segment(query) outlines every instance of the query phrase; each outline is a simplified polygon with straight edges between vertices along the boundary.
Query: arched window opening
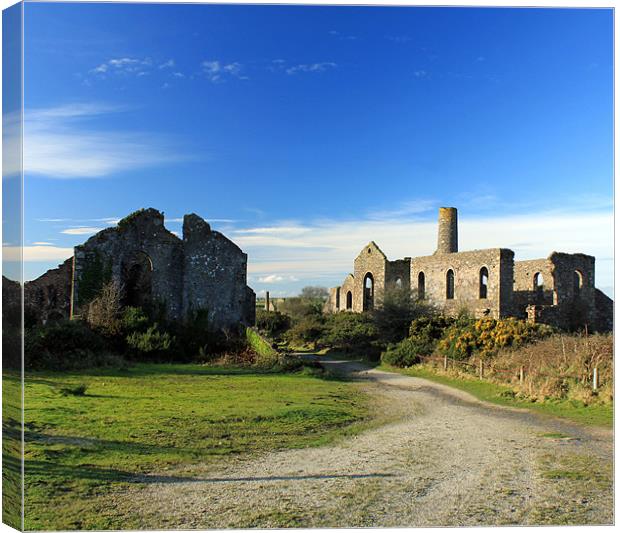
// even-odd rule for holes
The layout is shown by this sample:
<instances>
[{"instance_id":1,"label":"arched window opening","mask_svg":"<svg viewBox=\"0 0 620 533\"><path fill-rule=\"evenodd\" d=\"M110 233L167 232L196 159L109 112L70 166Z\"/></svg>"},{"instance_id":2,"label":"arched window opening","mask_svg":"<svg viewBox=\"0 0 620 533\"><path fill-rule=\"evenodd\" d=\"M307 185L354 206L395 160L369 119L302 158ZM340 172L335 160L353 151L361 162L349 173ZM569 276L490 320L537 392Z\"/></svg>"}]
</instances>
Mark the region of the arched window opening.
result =
<instances>
[{"instance_id":1,"label":"arched window opening","mask_svg":"<svg viewBox=\"0 0 620 533\"><path fill-rule=\"evenodd\" d=\"M121 286L123 289L123 305L127 306L147 308L151 305L152 299L152 279L153 265L150 257L145 252L137 252L123 265Z\"/></svg>"},{"instance_id":2,"label":"arched window opening","mask_svg":"<svg viewBox=\"0 0 620 533\"><path fill-rule=\"evenodd\" d=\"M335 306L338 311L340 308L340 288L336 288L336 292L335 299L336 299Z\"/></svg>"},{"instance_id":3,"label":"arched window opening","mask_svg":"<svg viewBox=\"0 0 620 533\"><path fill-rule=\"evenodd\" d=\"M542 300L544 295L544 280L543 276L540 272L536 272L534 276L533 281L533 287L538 301Z\"/></svg>"},{"instance_id":4,"label":"arched window opening","mask_svg":"<svg viewBox=\"0 0 620 533\"><path fill-rule=\"evenodd\" d=\"M449 269L446 274L446 299L454 299L455 287L455 281L453 269Z\"/></svg>"},{"instance_id":5,"label":"arched window opening","mask_svg":"<svg viewBox=\"0 0 620 533\"><path fill-rule=\"evenodd\" d=\"M418 299L421 300L425 299L425 275L423 272L419 272L418 277Z\"/></svg>"},{"instance_id":6,"label":"arched window opening","mask_svg":"<svg viewBox=\"0 0 620 533\"><path fill-rule=\"evenodd\" d=\"M579 295L580 292L583 287L583 276L581 272L577 270L575 270L573 274L573 279L574 291L575 295Z\"/></svg>"},{"instance_id":7,"label":"arched window opening","mask_svg":"<svg viewBox=\"0 0 620 533\"><path fill-rule=\"evenodd\" d=\"M374 279L371 273L367 273L364 278L363 287L363 310L365 311L372 310L374 305Z\"/></svg>"},{"instance_id":8,"label":"arched window opening","mask_svg":"<svg viewBox=\"0 0 620 533\"><path fill-rule=\"evenodd\" d=\"M398 289L402 289L402 282L401 278L397 278L395 282L395 287Z\"/></svg>"},{"instance_id":9,"label":"arched window opening","mask_svg":"<svg viewBox=\"0 0 620 533\"><path fill-rule=\"evenodd\" d=\"M352 292L350 291L348 291L346 297L346 308L347 310L351 310L352 308Z\"/></svg>"},{"instance_id":10,"label":"arched window opening","mask_svg":"<svg viewBox=\"0 0 620 533\"><path fill-rule=\"evenodd\" d=\"M488 294L488 270L486 267L482 267L480 271L479 290L479 295L480 299L486 299Z\"/></svg>"}]
</instances>

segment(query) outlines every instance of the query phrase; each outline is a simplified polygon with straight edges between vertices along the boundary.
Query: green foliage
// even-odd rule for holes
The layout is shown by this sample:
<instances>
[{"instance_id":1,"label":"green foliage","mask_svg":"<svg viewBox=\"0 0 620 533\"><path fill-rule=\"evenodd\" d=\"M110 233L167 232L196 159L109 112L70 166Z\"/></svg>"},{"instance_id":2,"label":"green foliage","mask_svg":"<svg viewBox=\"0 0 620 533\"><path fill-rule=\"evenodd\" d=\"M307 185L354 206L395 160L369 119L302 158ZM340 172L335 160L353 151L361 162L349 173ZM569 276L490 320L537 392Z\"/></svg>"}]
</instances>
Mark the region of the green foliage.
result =
<instances>
[{"instance_id":1,"label":"green foliage","mask_svg":"<svg viewBox=\"0 0 620 533\"><path fill-rule=\"evenodd\" d=\"M118 227L120 228L124 228L128 226L131 222L137 218L147 210L145 208L141 208L131 213L125 217L121 219L118 223Z\"/></svg>"},{"instance_id":2,"label":"green foliage","mask_svg":"<svg viewBox=\"0 0 620 533\"><path fill-rule=\"evenodd\" d=\"M311 299L317 299L323 302L329 297L329 292L327 288L320 286L307 286L301 289L300 298Z\"/></svg>"},{"instance_id":3,"label":"green foliage","mask_svg":"<svg viewBox=\"0 0 620 533\"><path fill-rule=\"evenodd\" d=\"M319 339L322 338L326 331L325 320L321 315L307 315L297 320L291 328L286 333L286 337L288 341L297 344L306 344L311 343L316 345Z\"/></svg>"},{"instance_id":4,"label":"green foliage","mask_svg":"<svg viewBox=\"0 0 620 533\"><path fill-rule=\"evenodd\" d=\"M104 285L110 282L112 273L110 260L105 261L96 250L89 259L85 261L81 275L78 294L78 306L83 306L95 299L100 293Z\"/></svg>"},{"instance_id":5,"label":"green foliage","mask_svg":"<svg viewBox=\"0 0 620 533\"><path fill-rule=\"evenodd\" d=\"M288 298L279 305L279 311L291 318L293 322L300 320L308 316L320 316L322 313L323 302L319 300L299 297L291 297L293 298Z\"/></svg>"},{"instance_id":6,"label":"green foliage","mask_svg":"<svg viewBox=\"0 0 620 533\"><path fill-rule=\"evenodd\" d=\"M379 333L380 338L385 344L398 342L407 337L409 328L412 321L421 316L431 316L435 313L428 305L414 298L409 288L404 287L402 288L396 288L386 291L381 306L372 311L372 316Z\"/></svg>"},{"instance_id":7,"label":"green foliage","mask_svg":"<svg viewBox=\"0 0 620 533\"><path fill-rule=\"evenodd\" d=\"M91 329L85 322L76 320L72 321L65 321L45 326L40 326L25 330L24 356L25 369L48 369L63 370L122 364L122 359L109 353L109 345L104 337Z\"/></svg>"},{"instance_id":8,"label":"green foliage","mask_svg":"<svg viewBox=\"0 0 620 533\"><path fill-rule=\"evenodd\" d=\"M120 321L122 330L125 335L128 335L134 332L144 331L148 328L150 321L149 317L143 309L139 307L132 307L130 306L123 309Z\"/></svg>"},{"instance_id":9,"label":"green foliage","mask_svg":"<svg viewBox=\"0 0 620 533\"><path fill-rule=\"evenodd\" d=\"M147 328L145 332L135 331L127 336L126 342L128 346L139 359L158 359L168 354L174 338L167 332L160 331L157 324L153 324Z\"/></svg>"},{"instance_id":10,"label":"green foliage","mask_svg":"<svg viewBox=\"0 0 620 533\"><path fill-rule=\"evenodd\" d=\"M60 389L60 393L64 396L84 396L86 392L87 388L86 384L81 383L71 387L65 387Z\"/></svg>"},{"instance_id":11,"label":"green foliage","mask_svg":"<svg viewBox=\"0 0 620 533\"><path fill-rule=\"evenodd\" d=\"M249 347L256 355L256 365L263 367L273 367L279 362L280 358L279 354L258 332L251 328L246 328L246 339Z\"/></svg>"},{"instance_id":12,"label":"green foliage","mask_svg":"<svg viewBox=\"0 0 620 533\"><path fill-rule=\"evenodd\" d=\"M325 332L320 341L321 344L328 346L336 350L348 352L363 352L369 355L374 355L376 351L376 342L379 337L379 331L370 315L366 313L353 313L343 312L329 315L326 323Z\"/></svg>"},{"instance_id":13,"label":"green foliage","mask_svg":"<svg viewBox=\"0 0 620 533\"><path fill-rule=\"evenodd\" d=\"M256 328L261 332L273 338L277 338L291 327L291 320L290 316L281 313L277 311L269 311L262 309L256 311Z\"/></svg>"},{"instance_id":14,"label":"green foliage","mask_svg":"<svg viewBox=\"0 0 620 533\"><path fill-rule=\"evenodd\" d=\"M381 354L381 361L387 364L398 367L409 367L420 362L419 354L424 352L420 345L413 338L407 338L396 344L389 344L387 350Z\"/></svg>"}]
</instances>

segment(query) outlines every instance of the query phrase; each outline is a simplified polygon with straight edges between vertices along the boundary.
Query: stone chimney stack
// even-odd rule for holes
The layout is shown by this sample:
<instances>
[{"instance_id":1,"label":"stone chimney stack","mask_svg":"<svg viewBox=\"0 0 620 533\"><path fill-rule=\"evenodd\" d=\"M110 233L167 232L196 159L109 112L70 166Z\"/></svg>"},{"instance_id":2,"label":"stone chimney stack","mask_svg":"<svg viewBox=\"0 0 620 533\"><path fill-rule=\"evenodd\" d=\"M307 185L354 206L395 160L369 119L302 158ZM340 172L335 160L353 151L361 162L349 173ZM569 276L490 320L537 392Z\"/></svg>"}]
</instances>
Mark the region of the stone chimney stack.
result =
<instances>
[{"instance_id":1,"label":"stone chimney stack","mask_svg":"<svg viewBox=\"0 0 620 533\"><path fill-rule=\"evenodd\" d=\"M457 216L457 209L453 207L439 207L438 230L438 242L436 254L449 253L458 253L458 239Z\"/></svg>"}]
</instances>

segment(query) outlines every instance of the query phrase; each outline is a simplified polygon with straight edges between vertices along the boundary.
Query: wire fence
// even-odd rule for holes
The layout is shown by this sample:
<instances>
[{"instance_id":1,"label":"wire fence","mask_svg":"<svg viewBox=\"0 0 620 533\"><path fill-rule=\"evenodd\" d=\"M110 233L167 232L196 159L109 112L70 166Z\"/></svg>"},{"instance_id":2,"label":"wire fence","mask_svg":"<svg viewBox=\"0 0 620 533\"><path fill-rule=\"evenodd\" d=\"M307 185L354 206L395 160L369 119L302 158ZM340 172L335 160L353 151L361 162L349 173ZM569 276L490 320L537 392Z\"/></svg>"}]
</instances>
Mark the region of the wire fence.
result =
<instances>
[{"instance_id":1,"label":"wire fence","mask_svg":"<svg viewBox=\"0 0 620 533\"><path fill-rule=\"evenodd\" d=\"M561 372L557 372L553 374L542 372L538 369L533 369L524 365L510 368L499 368L480 357L471 362L471 359L467 361L457 359L446 356L418 356L421 361L436 363L442 366L444 371L461 368L466 370L473 371L480 379L497 374L510 376L512 379L509 381L518 380L519 384L523 385L528 374L535 373L537 377L556 379L572 379L581 382L585 382L589 383L595 392L600 386L600 374L598 366L594 366L579 375Z\"/></svg>"}]
</instances>

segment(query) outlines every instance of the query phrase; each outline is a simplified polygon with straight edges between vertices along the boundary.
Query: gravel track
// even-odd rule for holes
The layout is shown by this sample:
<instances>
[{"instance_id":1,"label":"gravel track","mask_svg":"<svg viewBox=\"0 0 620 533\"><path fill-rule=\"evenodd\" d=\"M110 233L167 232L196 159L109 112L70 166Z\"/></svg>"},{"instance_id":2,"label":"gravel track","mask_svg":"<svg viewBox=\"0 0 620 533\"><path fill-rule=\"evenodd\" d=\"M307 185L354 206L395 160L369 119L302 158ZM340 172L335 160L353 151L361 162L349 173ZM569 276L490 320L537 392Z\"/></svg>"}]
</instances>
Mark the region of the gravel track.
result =
<instances>
[{"instance_id":1,"label":"gravel track","mask_svg":"<svg viewBox=\"0 0 620 533\"><path fill-rule=\"evenodd\" d=\"M223 466L192 467L191 476L181 471L160 473L142 477L139 485L117 496L112 500L112 512L131 512L142 528L315 527L496 525L507 524L612 524L613 518L612 468L614 439L611 430L593 429L524 411L495 406L479 401L467 393L422 379L379 371L355 362L328 360L323 364L334 372L352 376L376 401L377 409L390 417L385 424L324 447L281 451L228 462Z\"/></svg>"}]
</instances>

